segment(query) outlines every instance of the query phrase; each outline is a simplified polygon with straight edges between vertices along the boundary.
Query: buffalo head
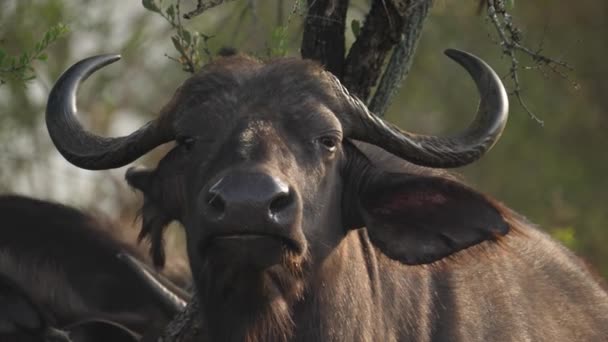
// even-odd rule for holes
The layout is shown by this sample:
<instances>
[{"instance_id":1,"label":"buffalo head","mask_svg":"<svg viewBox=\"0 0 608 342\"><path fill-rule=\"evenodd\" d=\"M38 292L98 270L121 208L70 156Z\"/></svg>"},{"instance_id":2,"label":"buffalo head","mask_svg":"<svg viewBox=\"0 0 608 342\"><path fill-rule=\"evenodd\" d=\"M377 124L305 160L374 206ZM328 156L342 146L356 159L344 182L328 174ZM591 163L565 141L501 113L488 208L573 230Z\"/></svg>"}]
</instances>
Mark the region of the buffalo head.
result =
<instances>
[{"instance_id":1,"label":"buffalo head","mask_svg":"<svg viewBox=\"0 0 608 342\"><path fill-rule=\"evenodd\" d=\"M456 182L426 174L388 172L371 162L360 149L357 141L375 145L398 157L418 165L439 168L463 166L477 160L497 141L506 123L508 107L507 96L499 78L486 63L467 53L449 49L446 54L463 66L475 81L482 99L474 122L461 134L450 137L437 137L409 133L374 115L332 75L313 62L295 59L281 59L265 63L240 55L220 58L183 83L157 118L128 136L111 138L101 137L85 130L76 119L76 95L80 82L98 69L119 59L115 54L92 57L77 63L62 75L52 90L48 103L46 120L51 137L61 154L73 164L86 169L108 169L128 164L158 145L172 141L177 143L154 170L129 169L127 181L145 194L142 236L151 235L156 264L162 264L162 230L172 220L180 221L186 229L188 252L197 288L209 320L232 316L255 317L257 313L266 314L272 323L263 329L277 329L290 324L289 313L293 306L306 295L306 288L349 233L365 226L371 242L378 251L405 264L430 263L485 240L492 240L508 232L508 226L497 207L483 196Z\"/></svg>"}]
</instances>

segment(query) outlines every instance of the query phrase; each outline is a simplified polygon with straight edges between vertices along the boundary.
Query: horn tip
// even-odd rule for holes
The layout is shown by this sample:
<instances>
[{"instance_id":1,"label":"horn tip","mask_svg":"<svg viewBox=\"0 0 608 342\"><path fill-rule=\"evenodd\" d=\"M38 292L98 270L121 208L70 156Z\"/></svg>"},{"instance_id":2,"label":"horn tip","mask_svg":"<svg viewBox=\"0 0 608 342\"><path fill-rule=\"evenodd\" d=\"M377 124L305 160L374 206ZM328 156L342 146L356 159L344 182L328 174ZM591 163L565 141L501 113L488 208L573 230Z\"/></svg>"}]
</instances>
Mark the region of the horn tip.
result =
<instances>
[{"instance_id":1,"label":"horn tip","mask_svg":"<svg viewBox=\"0 0 608 342\"><path fill-rule=\"evenodd\" d=\"M110 64L115 62L121 59L123 55L119 54L106 54L104 55L99 56L103 58L104 58L106 62L106 64Z\"/></svg>"},{"instance_id":2,"label":"horn tip","mask_svg":"<svg viewBox=\"0 0 608 342\"><path fill-rule=\"evenodd\" d=\"M456 49L449 48L449 49L444 50L444 54L448 56L450 58L456 61L460 61L464 58L472 56L472 55L464 51Z\"/></svg>"}]
</instances>

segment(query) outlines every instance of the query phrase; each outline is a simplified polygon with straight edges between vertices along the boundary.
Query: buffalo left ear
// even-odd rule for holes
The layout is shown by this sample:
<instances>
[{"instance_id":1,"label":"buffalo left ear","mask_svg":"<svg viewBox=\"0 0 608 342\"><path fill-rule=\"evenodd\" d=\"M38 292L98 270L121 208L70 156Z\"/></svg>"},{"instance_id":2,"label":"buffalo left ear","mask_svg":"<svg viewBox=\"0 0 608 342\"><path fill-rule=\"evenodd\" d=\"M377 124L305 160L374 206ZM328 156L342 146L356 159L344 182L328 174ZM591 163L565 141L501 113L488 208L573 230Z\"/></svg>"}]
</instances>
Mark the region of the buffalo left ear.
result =
<instances>
[{"instance_id":1,"label":"buffalo left ear","mask_svg":"<svg viewBox=\"0 0 608 342\"><path fill-rule=\"evenodd\" d=\"M424 177L393 173L382 173L370 181L360 193L359 214L374 245L389 257L407 264L421 264L430 263L486 240L495 240L509 231L509 226L496 206L484 196L456 182L436 177Z\"/></svg>"}]
</instances>

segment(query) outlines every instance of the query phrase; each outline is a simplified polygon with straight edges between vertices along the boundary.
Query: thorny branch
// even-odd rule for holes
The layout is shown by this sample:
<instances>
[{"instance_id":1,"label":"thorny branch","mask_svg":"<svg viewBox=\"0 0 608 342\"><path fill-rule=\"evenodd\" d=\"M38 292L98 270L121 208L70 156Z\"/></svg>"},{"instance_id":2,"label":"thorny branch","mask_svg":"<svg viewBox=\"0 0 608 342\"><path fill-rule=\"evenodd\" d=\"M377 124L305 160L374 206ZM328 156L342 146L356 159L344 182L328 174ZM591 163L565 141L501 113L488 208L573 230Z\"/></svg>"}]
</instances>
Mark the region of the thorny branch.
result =
<instances>
[{"instance_id":1,"label":"thorny branch","mask_svg":"<svg viewBox=\"0 0 608 342\"><path fill-rule=\"evenodd\" d=\"M566 62L548 57L542 54L543 45L541 44L537 50L533 50L523 45L522 44L522 31L513 24L512 16L507 12L504 0L487 0L487 13L489 18L495 27L499 36L499 42L504 54L510 57L511 63L509 74L512 80L514 88L511 93L516 97L518 102L531 118L542 126L544 125L544 121L539 118L531 111L522 97L519 75L518 73L520 69L516 52L521 52L531 57L536 67L529 67L525 69L548 67L551 70L564 78L568 78L566 72L574 70Z\"/></svg>"},{"instance_id":2,"label":"thorny branch","mask_svg":"<svg viewBox=\"0 0 608 342\"><path fill-rule=\"evenodd\" d=\"M194 73L196 69L196 63L194 62L193 53L192 51L188 52L184 48L182 43L184 30L181 22L180 15L180 0L178 0L175 6L176 13L177 23L173 23L174 18L167 17L167 20L169 20L177 31L177 37L172 37L172 39L176 48L181 55L181 59L175 59L169 56L168 57L175 60L179 63L183 65L185 71L192 73Z\"/></svg>"}]
</instances>

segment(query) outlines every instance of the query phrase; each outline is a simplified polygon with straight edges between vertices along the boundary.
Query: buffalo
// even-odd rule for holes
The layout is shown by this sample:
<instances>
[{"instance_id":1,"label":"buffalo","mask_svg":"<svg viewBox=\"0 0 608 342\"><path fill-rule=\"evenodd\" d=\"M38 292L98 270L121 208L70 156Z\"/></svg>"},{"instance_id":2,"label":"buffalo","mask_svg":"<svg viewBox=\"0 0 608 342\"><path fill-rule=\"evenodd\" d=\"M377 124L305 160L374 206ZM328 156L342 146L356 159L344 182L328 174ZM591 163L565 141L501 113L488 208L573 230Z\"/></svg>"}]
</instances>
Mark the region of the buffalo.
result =
<instances>
[{"instance_id":1,"label":"buffalo","mask_svg":"<svg viewBox=\"0 0 608 342\"><path fill-rule=\"evenodd\" d=\"M77 119L76 96L80 83L97 70L119 59L118 55L103 55L84 59L68 69L54 85L47 104L46 123L55 146L68 161L81 168L96 170L123 167L162 143L176 142L154 169L128 169L126 181L144 194L142 234L151 238L151 253L156 264L163 265L162 238L164 227L173 220L185 226L188 253L201 310L202 340L228 341L605 341L608 337L608 296L580 259L503 204L468 187L443 169L473 163L494 145L506 125L509 100L499 77L483 60L462 51L449 50L445 53L465 68L477 85L481 100L475 119L462 133L447 138L409 133L371 113L362 101L350 94L337 78L312 61L290 58L262 61L240 54L223 55L184 82L156 118L128 136L104 138L84 129Z\"/></svg>"},{"instance_id":2,"label":"buffalo","mask_svg":"<svg viewBox=\"0 0 608 342\"><path fill-rule=\"evenodd\" d=\"M25 342L104 342L108 341L121 342L135 342L139 340L138 335L123 326L111 321L96 319L75 322L67 326L62 330L53 326L54 319L46 314L44 310L40 307L28 293L24 292L22 288L9 277L0 272L0 337L2 341Z\"/></svg>"},{"instance_id":3,"label":"buffalo","mask_svg":"<svg viewBox=\"0 0 608 342\"><path fill-rule=\"evenodd\" d=\"M4 222L0 235L0 319L0 341L10 337L26 341L61 341L62 331L74 341L130 341L143 335L157 334L171 318L184 307L189 296L158 275L134 257L137 253L132 246L119 242L108 233L107 222L73 208L50 202L14 195L0 196L0 218Z\"/></svg>"}]
</instances>

